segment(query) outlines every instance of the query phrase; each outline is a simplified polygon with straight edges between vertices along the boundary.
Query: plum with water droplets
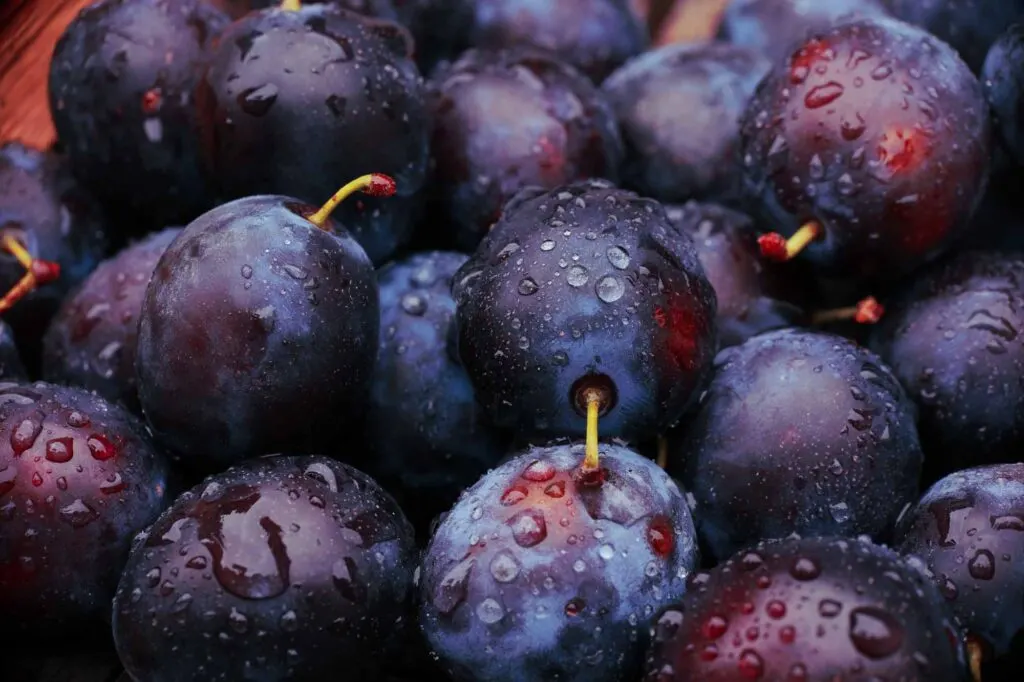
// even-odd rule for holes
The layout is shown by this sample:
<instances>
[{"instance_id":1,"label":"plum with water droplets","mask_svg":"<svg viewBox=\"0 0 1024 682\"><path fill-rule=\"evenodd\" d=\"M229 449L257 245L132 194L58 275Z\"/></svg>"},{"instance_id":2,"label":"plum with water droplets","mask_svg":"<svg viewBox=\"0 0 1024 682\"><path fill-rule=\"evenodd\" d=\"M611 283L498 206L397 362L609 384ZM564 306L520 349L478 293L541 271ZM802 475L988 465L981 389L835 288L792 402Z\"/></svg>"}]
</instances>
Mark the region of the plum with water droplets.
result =
<instances>
[{"instance_id":1,"label":"plum with water droplets","mask_svg":"<svg viewBox=\"0 0 1024 682\"><path fill-rule=\"evenodd\" d=\"M212 177L228 199L263 193L293 196L307 202L317 202L330 195L344 179L379 170L396 178L398 196L385 202L368 196L339 209L339 221L346 225L375 263L383 263L409 238L418 205L417 194L425 184L429 154L429 123L423 81L410 56L411 40L406 30L394 22L366 17L330 4L315 4L295 11L276 7L254 12L230 26L223 34L198 87L197 102L205 155Z\"/></svg>"},{"instance_id":2,"label":"plum with water droplets","mask_svg":"<svg viewBox=\"0 0 1024 682\"><path fill-rule=\"evenodd\" d=\"M986 463L1019 461L1024 440L1024 338L1019 335L1024 326L1024 255L1019 253L969 252L943 261L917 278L905 292L890 301L888 314L872 336L871 347L881 355L918 406L920 430L929 475L934 478L959 469Z\"/></svg>"},{"instance_id":3,"label":"plum with water droplets","mask_svg":"<svg viewBox=\"0 0 1024 682\"><path fill-rule=\"evenodd\" d=\"M972 638L981 641L985 659L1021 655L1021 638L1024 634L1024 531L1024 463L987 466L959 471L940 480L902 517L896 533L896 545L902 553L919 557L933 574L939 589Z\"/></svg>"},{"instance_id":4,"label":"plum with water droplets","mask_svg":"<svg viewBox=\"0 0 1024 682\"><path fill-rule=\"evenodd\" d=\"M679 478L696 500L694 512L700 534L716 558L721 559L761 539L781 538L793 533L817 536L866 534L883 541L888 538L902 508L917 499L922 460L913 403L877 356L845 338L830 334L790 329L768 332L721 352L716 359L714 379L692 418L682 423L671 439L668 471Z\"/></svg>"},{"instance_id":5,"label":"plum with water droplets","mask_svg":"<svg viewBox=\"0 0 1024 682\"><path fill-rule=\"evenodd\" d=\"M1018 166L1024 166L1024 22L1010 27L993 45L985 59L980 78L995 121L995 131ZM1024 11L1020 20L1024 21Z\"/></svg>"},{"instance_id":6,"label":"plum with water droplets","mask_svg":"<svg viewBox=\"0 0 1024 682\"><path fill-rule=\"evenodd\" d=\"M881 0L731 0L726 6L719 29L719 37L732 43L760 51L773 61L781 60L800 42L806 39L810 34L827 30L836 25L860 19L889 16Z\"/></svg>"},{"instance_id":7,"label":"plum with water droplets","mask_svg":"<svg viewBox=\"0 0 1024 682\"><path fill-rule=\"evenodd\" d=\"M885 548L863 540L790 538L782 541L768 541L738 553L709 572L691 575L688 590L681 603L662 612L651 628L653 643L646 665L648 682L879 682L966 682L970 679L960 635L937 589L921 570Z\"/></svg>"},{"instance_id":8,"label":"plum with water droplets","mask_svg":"<svg viewBox=\"0 0 1024 682\"><path fill-rule=\"evenodd\" d=\"M986 186L990 156L990 122L980 84L956 53L947 45L915 27L890 19L878 18L841 25L810 37L775 67L759 87L743 118L741 152L745 191L765 228L793 238L782 258L805 257L823 277L876 286L896 278L942 252L964 232Z\"/></svg>"},{"instance_id":9,"label":"plum with water droplets","mask_svg":"<svg viewBox=\"0 0 1024 682\"><path fill-rule=\"evenodd\" d=\"M419 531L424 532L437 514L449 510L465 487L473 483L507 453L507 439L487 423L475 401L472 386L453 346L455 304L451 294L452 277L468 257L452 252L418 253L384 267L379 272L381 321L379 350L367 417L367 447L366 470L396 498Z\"/></svg>"},{"instance_id":10,"label":"plum with water droplets","mask_svg":"<svg viewBox=\"0 0 1024 682\"><path fill-rule=\"evenodd\" d=\"M695 199L736 202L738 198L738 177L735 164L739 133L739 120L758 83L771 67L768 60L748 48L713 42L670 45L634 58L609 77L602 86L613 106L622 129L627 153L622 169L623 184L645 195L664 201L679 202Z\"/></svg>"},{"instance_id":11,"label":"plum with water droplets","mask_svg":"<svg viewBox=\"0 0 1024 682\"><path fill-rule=\"evenodd\" d=\"M989 48L1011 24L1024 20L1024 0L885 0L892 15L899 19L919 26L954 47L970 67L977 72L981 68Z\"/></svg>"},{"instance_id":12,"label":"plum with water droplets","mask_svg":"<svg viewBox=\"0 0 1024 682\"><path fill-rule=\"evenodd\" d=\"M452 64L440 68L431 89L431 107L434 114L433 142L434 188L439 204L429 219L451 234L447 241L471 253L501 213L503 205L519 190L530 185L551 188L582 178L598 177L616 181L624 152L614 115L604 95L583 75L549 54L528 47L496 51L470 50Z\"/></svg>"},{"instance_id":13,"label":"plum with water droplets","mask_svg":"<svg viewBox=\"0 0 1024 682\"><path fill-rule=\"evenodd\" d=\"M203 0L102 0L84 9L65 31L55 49L49 75L50 107L62 148L68 153L74 176L103 201L120 232L137 233L193 219L213 203L201 169L193 93L213 40L228 23L227 17Z\"/></svg>"},{"instance_id":14,"label":"plum with water droplets","mask_svg":"<svg viewBox=\"0 0 1024 682\"><path fill-rule=\"evenodd\" d=\"M421 585L421 627L445 669L459 681L488 680L492 682L539 680L613 682L636 677L644 645L643 629L656 610L682 597L686 577L698 561L693 525L684 497L675 483L655 463L621 446L601 446L602 477L596 484L579 476L584 446L531 447L497 467L471 487L439 525L424 559Z\"/></svg>"},{"instance_id":15,"label":"plum with water droplets","mask_svg":"<svg viewBox=\"0 0 1024 682\"><path fill-rule=\"evenodd\" d=\"M782 268L766 262L760 257L751 219L748 215L717 204L691 201L681 206L666 206L667 216L674 225L691 236L704 270L716 293L717 303L717 320L720 347L738 345L756 334L774 329L804 324L810 320L805 310L810 302L809 291L813 291L813 282L798 278L790 267Z\"/></svg>"},{"instance_id":16,"label":"plum with water droplets","mask_svg":"<svg viewBox=\"0 0 1024 682\"><path fill-rule=\"evenodd\" d=\"M11 328L25 364L31 369L38 367L42 339L47 326L59 307L63 298L93 270L104 256L107 248L106 225L99 206L74 180L67 168L65 159L51 152L43 153L11 141L0 148L0 236L14 236L34 258L58 263L60 271L59 279L29 293L4 314L4 320ZM0 294L9 290L25 275L25 268L13 256L0 251Z\"/></svg>"},{"instance_id":17,"label":"plum with water droplets","mask_svg":"<svg viewBox=\"0 0 1024 682\"><path fill-rule=\"evenodd\" d=\"M70 636L88 638L88 630L109 619L109 606L134 535L155 520L165 505L168 470L166 459L157 451L139 421L122 408L86 391L43 383L27 384L4 383L0 385L0 631L5 637Z\"/></svg>"},{"instance_id":18,"label":"plum with water droplets","mask_svg":"<svg viewBox=\"0 0 1024 682\"><path fill-rule=\"evenodd\" d=\"M170 682L202 680L324 680L340 674L354 680L374 680L405 637L405 623L410 621L417 554L412 529L395 502L370 477L353 468L321 456L264 457L238 465L183 494L135 543L114 600L113 629L118 652L129 674L138 682Z\"/></svg>"},{"instance_id":19,"label":"plum with water droplets","mask_svg":"<svg viewBox=\"0 0 1024 682\"><path fill-rule=\"evenodd\" d=\"M587 391L602 393L601 428L603 437L648 438L669 428L695 399L708 377L716 345L715 294L702 269L690 236L670 223L661 204L592 179L547 191L530 187L516 196L473 256L456 275L453 290L457 304L459 352L481 403L498 427L515 429L521 434L584 435Z\"/></svg>"},{"instance_id":20,"label":"plum with water droplets","mask_svg":"<svg viewBox=\"0 0 1024 682\"><path fill-rule=\"evenodd\" d=\"M100 265L73 294L66 298L44 337L43 378L50 382L78 386L95 391L110 401L119 402L135 412L140 412L137 393L135 360L139 317L146 289L159 258L182 229L169 228L153 234L126 248Z\"/></svg>"},{"instance_id":21,"label":"plum with water droplets","mask_svg":"<svg viewBox=\"0 0 1024 682\"><path fill-rule=\"evenodd\" d=\"M353 430L359 428L370 388L380 322L377 281L370 260L355 239L328 216L340 200L358 189L379 197L395 191L392 179L370 174L348 184L319 210L290 197L268 195L243 198L219 206L189 224L162 255L148 285L139 320L136 360L139 398L144 413L158 440L195 470L209 473L253 455L318 451L342 456Z\"/></svg>"}]
</instances>

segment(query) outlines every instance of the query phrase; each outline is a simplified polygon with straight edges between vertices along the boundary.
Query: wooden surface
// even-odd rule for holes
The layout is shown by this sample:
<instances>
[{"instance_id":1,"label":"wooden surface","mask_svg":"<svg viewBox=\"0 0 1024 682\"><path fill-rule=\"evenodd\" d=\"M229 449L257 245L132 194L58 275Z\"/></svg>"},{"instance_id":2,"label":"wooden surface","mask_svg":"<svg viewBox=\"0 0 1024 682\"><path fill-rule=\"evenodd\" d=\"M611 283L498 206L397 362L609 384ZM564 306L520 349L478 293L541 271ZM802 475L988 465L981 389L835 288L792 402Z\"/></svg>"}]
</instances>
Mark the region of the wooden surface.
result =
<instances>
[{"instance_id":1,"label":"wooden surface","mask_svg":"<svg viewBox=\"0 0 1024 682\"><path fill-rule=\"evenodd\" d=\"M46 87L50 57L56 42L67 25L90 0L0 0L0 143L14 139L39 148L46 148L54 142L54 133L48 105ZM702 39L713 35L720 13L727 0L633 0L657 22L665 17L655 40L660 43Z\"/></svg>"}]
</instances>

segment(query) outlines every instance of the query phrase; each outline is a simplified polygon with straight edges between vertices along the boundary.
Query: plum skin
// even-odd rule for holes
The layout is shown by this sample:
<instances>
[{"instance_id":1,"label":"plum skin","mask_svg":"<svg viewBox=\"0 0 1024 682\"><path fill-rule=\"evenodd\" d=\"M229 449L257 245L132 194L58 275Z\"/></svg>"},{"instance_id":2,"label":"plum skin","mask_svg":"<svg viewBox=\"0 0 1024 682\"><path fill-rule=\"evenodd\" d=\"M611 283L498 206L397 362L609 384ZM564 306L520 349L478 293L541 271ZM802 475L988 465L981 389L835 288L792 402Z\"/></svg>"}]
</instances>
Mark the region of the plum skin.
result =
<instances>
[{"instance_id":1,"label":"plum skin","mask_svg":"<svg viewBox=\"0 0 1024 682\"><path fill-rule=\"evenodd\" d=\"M224 204L191 223L161 257L148 287L140 316L137 358L139 396L146 418L160 442L198 471L220 468L250 456L279 452L292 453L319 446L331 455L343 452L346 435L362 416L373 370L380 321L377 283L368 256L348 233L320 230L301 215L316 210L287 197L259 196Z\"/></svg>"},{"instance_id":2,"label":"plum skin","mask_svg":"<svg viewBox=\"0 0 1024 682\"><path fill-rule=\"evenodd\" d=\"M583 459L583 445L528 448L487 474L465 494L438 527L425 555L420 585L422 629L445 668L458 680L502 680L540 679L614 681L634 673L642 654L641 627L654 610L682 596L686 577L699 561L692 522L684 496L674 482L654 463L620 446L601 446L601 465L607 473L603 485L591 488L576 483L575 473Z\"/></svg>"},{"instance_id":3,"label":"plum skin","mask_svg":"<svg viewBox=\"0 0 1024 682\"><path fill-rule=\"evenodd\" d=\"M85 390L40 383L30 384L0 383L0 550L0 630L10 635L48 634L83 631L109 618L109 605L134 535L153 521L166 505L169 467L166 458L156 450L142 423L124 409Z\"/></svg>"}]
</instances>

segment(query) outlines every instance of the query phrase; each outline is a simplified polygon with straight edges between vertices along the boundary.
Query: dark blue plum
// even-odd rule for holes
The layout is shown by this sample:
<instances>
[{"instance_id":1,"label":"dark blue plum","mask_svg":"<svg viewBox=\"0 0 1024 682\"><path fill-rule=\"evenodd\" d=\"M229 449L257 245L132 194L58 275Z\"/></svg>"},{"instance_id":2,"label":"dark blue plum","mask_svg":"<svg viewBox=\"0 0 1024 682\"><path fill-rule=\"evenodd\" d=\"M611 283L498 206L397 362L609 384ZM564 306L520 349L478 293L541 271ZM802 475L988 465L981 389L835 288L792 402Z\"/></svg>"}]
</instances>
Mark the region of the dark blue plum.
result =
<instances>
[{"instance_id":1,"label":"dark blue plum","mask_svg":"<svg viewBox=\"0 0 1024 682\"><path fill-rule=\"evenodd\" d=\"M168 463L149 438L142 423L124 409L82 389L39 383L31 384L0 383L0 632L6 653L18 650L13 641L67 641L71 644L93 641L109 630L110 604L134 535L154 521L168 502Z\"/></svg>"},{"instance_id":2,"label":"dark blue plum","mask_svg":"<svg viewBox=\"0 0 1024 682\"><path fill-rule=\"evenodd\" d=\"M7 381L21 381L27 379L27 375L16 346L13 333L9 325L0 320L0 379Z\"/></svg>"},{"instance_id":3,"label":"dark blue plum","mask_svg":"<svg viewBox=\"0 0 1024 682\"><path fill-rule=\"evenodd\" d=\"M886 315L871 337L871 346L887 363L918 406L920 430L930 476L935 477L976 465L1020 460L1024 441L1024 350L1020 334L1024 327L1024 253L967 252L944 261L916 278L909 288L889 301Z\"/></svg>"},{"instance_id":4,"label":"dark blue plum","mask_svg":"<svg viewBox=\"0 0 1024 682\"><path fill-rule=\"evenodd\" d=\"M888 538L902 508L916 499L923 460L916 427L914 405L878 357L841 336L810 331L780 330L756 336L739 346L723 350L716 360L714 378L693 418L682 424L671 440L668 468L695 498L694 512L702 538L718 560L760 540L784 537L794 533L816 536L853 536L864 534L883 541Z\"/></svg>"},{"instance_id":5,"label":"dark blue plum","mask_svg":"<svg viewBox=\"0 0 1024 682\"><path fill-rule=\"evenodd\" d=\"M407 31L396 23L363 16L331 4L315 4L296 11L274 8L253 12L230 26L221 38L196 92L205 157L213 179L227 199L257 194L282 194L317 203L332 195L342 181L371 172L384 172L397 179L397 196L385 200L365 196L338 209L338 215L376 264L383 263L408 240L419 208L418 192L423 188L427 174L430 126L423 81L411 57L412 43Z\"/></svg>"},{"instance_id":6,"label":"dark blue plum","mask_svg":"<svg viewBox=\"0 0 1024 682\"><path fill-rule=\"evenodd\" d=\"M62 148L68 153L74 175L104 203L120 231L134 234L192 220L211 205L213 197L202 175L193 94L213 41L228 22L228 18L203 0L103 0L87 7L71 22L55 48L49 74L50 107Z\"/></svg>"},{"instance_id":7,"label":"dark blue plum","mask_svg":"<svg viewBox=\"0 0 1024 682\"><path fill-rule=\"evenodd\" d=\"M920 26L956 49L971 68L976 71L980 70L990 47L1009 26L1024 19L1024 0L886 0L889 9L896 18Z\"/></svg>"},{"instance_id":8,"label":"dark blue plum","mask_svg":"<svg viewBox=\"0 0 1024 682\"><path fill-rule=\"evenodd\" d=\"M604 95L584 75L548 54L529 47L497 51L471 50L435 75L430 104L434 114L433 147L435 210L429 214L432 229L442 240L471 253L501 213L502 207L517 191L528 186L554 187L579 179L598 177L615 181L624 154L616 120Z\"/></svg>"},{"instance_id":9,"label":"dark blue plum","mask_svg":"<svg viewBox=\"0 0 1024 682\"><path fill-rule=\"evenodd\" d=\"M354 680L376 680L402 647L413 612L414 574L418 557L411 527L396 504L367 474L323 456L262 458L239 465L184 493L135 543L113 602L113 632L119 655L129 674L138 682L190 682L194 680L325 680L341 676Z\"/></svg>"},{"instance_id":10,"label":"dark blue plum","mask_svg":"<svg viewBox=\"0 0 1024 682\"><path fill-rule=\"evenodd\" d=\"M743 118L741 151L745 191L765 229L792 236L800 226L813 223L816 236L799 255L813 265L822 276L880 287L941 253L963 235L986 186L991 153L989 115L980 84L956 53L948 46L916 27L885 17L842 25L813 35L778 64L759 87Z\"/></svg>"},{"instance_id":11,"label":"dark blue plum","mask_svg":"<svg viewBox=\"0 0 1024 682\"><path fill-rule=\"evenodd\" d=\"M367 446L369 455L364 466L398 501L420 533L424 533L435 516L451 508L462 491L477 480L506 454L509 440L486 423L474 397L472 386L453 346L455 305L451 292L452 277L468 256L447 252L419 253L384 267L378 274L381 317L379 350L367 417Z\"/></svg>"},{"instance_id":12,"label":"dark blue plum","mask_svg":"<svg viewBox=\"0 0 1024 682\"><path fill-rule=\"evenodd\" d=\"M995 131L1018 166L1024 166L1024 24L1016 24L1009 29L994 43L985 60L980 76L984 91L995 121Z\"/></svg>"},{"instance_id":13,"label":"dark blue plum","mask_svg":"<svg viewBox=\"0 0 1024 682\"><path fill-rule=\"evenodd\" d=\"M469 490L440 524L426 552L421 579L420 625L444 668L459 682L542 680L612 682L636 678L644 647L644 628L656 610L682 597L687 576L698 562L693 525L682 491L655 463L619 446L601 446L602 482L581 484L577 474L584 457L582 444L527 449L488 474Z\"/></svg>"},{"instance_id":14,"label":"dark blue plum","mask_svg":"<svg viewBox=\"0 0 1024 682\"><path fill-rule=\"evenodd\" d=\"M4 314L4 320L11 328L25 364L33 371L38 368L41 354L41 341L49 323L65 296L88 276L106 254L107 244L106 222L98 205L76 182L67 168L65 159L52 153L43 153L14 142L0 146L0 236L9 234L17 238L34 258L59 263L60 278L32 292ZM0 251L0 295L5 293L26 274L24 267L5 251Z\"/></svg>"},{"instance_id":15,"label":"dark blue plum","mask_svg":"<svg viewBox=\"0 0 1024 682\"><path fill-rule=\"evenodd\" d=\"M645 682L897 682L970 682L966 654L957 625L938 591L917 564L864 539L790 538L780 541L767 541L733 556L709 572L691 575L688 592L680 603L662 612L651 630L654 643L647 661Z\"/></svg>"},{"instance_id":16,"label":"dark blue plum","mask_svg":"<svg viewBox=\"0 0 1024 682\"><path fill-rule=\"evenodd\" d=\"M738 147L739 121L758 83L770 68L770 62L752 49L721 43L672 44L634 58L607 79L602 87L610 100L622 129L627 152L621 179L625 186L662 201L681 202L693 199L737 202L739 179L735 159Z\"/></svg>"},{"instance_id":17,"label":"dark blue plum","mask_svg":"<svg viewBox=\"0 0 1024 682\"><path fill-rule=\"evenodd\" d=\"M663 432L693 403L707 380L716 347L715 294L702 269L690 237L671 223L661 205L600 181L586 181L550 190L526 189L508 204L502 217L455 278L460 357L474 385L477 397L496 425L525 435L580 436L585 432L586 393L593 390L601 394L601 436L641 440Z\"/></svg>"},{"instance_id":18,"label":"dark blue plum","mask_svg":"<svg viewBox=\"0 0 1024 682\"><path fill-rule=\"evenodd\" d=\"M956 472L940 480L902 517L896 533L896 544L901 552L919 557L933 574L941 592L971 637L982 644L983 659L990 660L1014 656L1019 667L1022 652L1020 646L1024 628L1024 532L1024 463L1013 463L975 468Z\"/></svg>"},{"instance_id":19,"label":"dark blue plum","mask_svg":"<svg viewBox=\"0 0 1024 682\"><path fill-rule=\"evenodd\" d=\"M883 0L731 0L727 5L719 29L719 36L732 43L759 51L773 61L779 61L786 56L811 34L828 30L838 24L859 19L888 16Z\"/></svg>"},{"instance_id":20,"label":"dark blue plum","mask_svg":"<svg viewBox=\"0 0 1024 682\"><path fill-rule=\"evenodd\" d=\"M126 248L113 257L101 263L77 290L66 298L43 339L43 378L50 382L78 386L94 391L111 401L121 403L137 414L140 410L137 392L135 363L139 317L148 283L159 259L168 246L182 232L181 228L169 228L153 234Z\"/></svg>"},{"instance_id":21,"label":"dark blue plum","mask_svg":"<svg viewBox=\"0 0 1024 682\"><path fill-rule=\"evenodd\" d=\"M140 404L158 440L198 471L218 470L243 458L264 454L319 451L342 456L360 425L370 387L380 323L376 277L369 259L354 238L331 222L322 230L305 218L316 209L282 196L256 196L221 205L192 222L161 256L147 290L140 315L136 363Z\"/></svg>"},{"instance_id":22,"label":"dark blue plum","mask_svg":"<svg viewBox=\"0 0 1024 682\"><path fill-rule=\"evenodd\" d=\"M717 303L717 321L720 348L736 345L761 332L809 323L807 310L814 286L810 278L802 277L792 267L766 263L759 253L751 218L745 214L716 204L691 201L682 206L666 206L668 219L680 230L691 236L703 268L716 293Z\"/></svg>"}]
</instances>

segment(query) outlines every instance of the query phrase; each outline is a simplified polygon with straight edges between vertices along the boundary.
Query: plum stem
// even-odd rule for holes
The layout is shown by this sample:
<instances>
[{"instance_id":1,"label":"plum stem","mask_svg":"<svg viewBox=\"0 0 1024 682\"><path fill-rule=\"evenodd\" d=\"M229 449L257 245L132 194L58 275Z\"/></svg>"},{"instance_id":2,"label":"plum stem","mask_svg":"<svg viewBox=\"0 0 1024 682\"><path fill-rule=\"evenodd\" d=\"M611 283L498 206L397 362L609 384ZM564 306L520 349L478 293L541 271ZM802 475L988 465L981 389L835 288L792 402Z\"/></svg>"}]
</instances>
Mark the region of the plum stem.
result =
<instances>
[{"instance_id":1,"label":"plum stem","mask_svg":"<svg viewBox=\"0 0 1024 682\"><path fill-rule=\"evenodd\" d=\"M668 441L665 435L659 435L657 443L657 458L656 462L659 467L663 469L666 469L668 461Z\"/></svg>"},{"instance_id":2,"label":"plum stem","mask_svg":"<svg viewBox=\"0 0 1024 682\"><path fill-rule=\"evenodd\" d=\"M36 259L29 253L18 239L8 233L0 241L0 247L12 254L19 263L25 268L26 272L22 277L0 300L0 313L5 312L21 299L38 287L56 280L60 274L60 267L58 263Z\"/></svg>"},{"instance_id":3,"label":"plum stem","mask_svg":"<svg viewBox=\"0 0 1024 682\"><path fill-rule=\"evenodd\" d=\"M974 682L982 682L982 676L983 646L978 640L969 637L967 641L967 647L969 664Z\"/></svg>"},{"instance_id":4,"label":"plum stem","mask_svg":"<svg viewBox=\"0 0 1024 682\"><path fill-rule=\"evenodd\" d=\"M820 224L814 221L810 221L801 226L792 236L787 239L777 232L768 233L760 236L758 240L759 249L763 257L773 261L784 262L792 259L798 255L812 242L821 236L822 229Z\"/></svg>"},{"instance_id":5,"label":"plum stem","mask_svg":"<svg viewBox=\"0 0 1024 682\"><path fill-rule=\"evenodd\" d=\"M588 389L584 395L587 407L587 416L585 458L581 468L586 473L599 471L598 423L603 396L601 391L594 389Z\"/></svg>"},{"instance_id":6,"label":"plum stem","mask_svg":"<svg viewBox=\"0 0 1024 682\"><path fill-rule=\"evenodd\" d=\"M863 299L853 306L816 312L812 317L811 324L816 325L851 320L859 324L876 324L884 315L885 309L874 297L870 296Z\"/></svg>"},{"instance_id":7,"label":"plum stem","mask_svg":"<svg viewBox=\"0 0 1024 682\"><path fill-rule=\"evenodd\" d=\"M301 0L282 0L280 7L281 10L288 11L299 11L302 7Z\"/></svg>"},{"instance_id":8,"label":"plum stem","mask_svg":"<svg viewBox=\"0 0 1024 682\"><path fill-rule=\"evenodd\" d=\"M387 175L376 173L361 176L343 186L318 210L307 219L322 230L326 230L325 226L330 215L344 199L355 193L360 191L372 196L393 196L396 191L396 184L394 179Z\"/></svg>"}]
</instances>

